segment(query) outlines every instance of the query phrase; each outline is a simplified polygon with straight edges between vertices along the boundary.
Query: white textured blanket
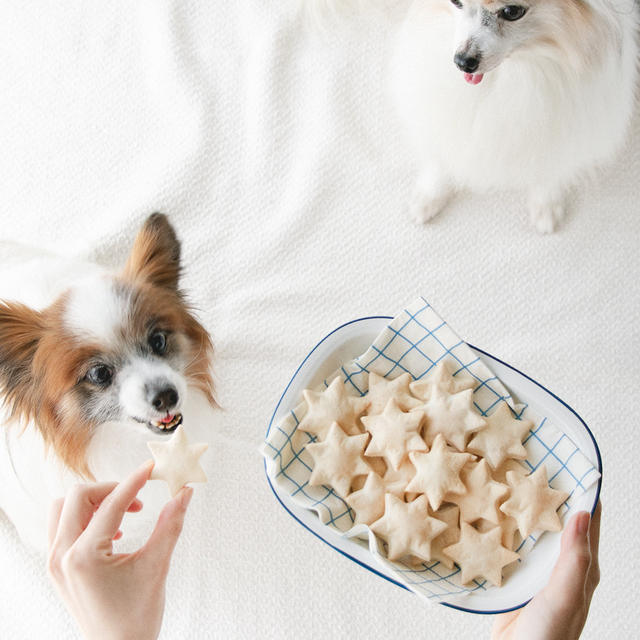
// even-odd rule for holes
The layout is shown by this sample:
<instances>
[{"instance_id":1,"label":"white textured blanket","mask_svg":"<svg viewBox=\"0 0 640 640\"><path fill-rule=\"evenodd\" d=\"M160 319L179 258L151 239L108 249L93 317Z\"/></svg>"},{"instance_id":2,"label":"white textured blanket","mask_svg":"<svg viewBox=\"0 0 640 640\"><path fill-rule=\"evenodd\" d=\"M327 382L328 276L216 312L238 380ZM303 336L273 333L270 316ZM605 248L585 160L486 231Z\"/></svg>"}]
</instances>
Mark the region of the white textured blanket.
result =
<instances>
[{"instance_id":1,"label":"white textured blanket","mask_svg":"<svg viewBox=\"0 0 640 640\"><path fill-rule=\"evenodd\" d=\"M217 425L217 466L205 492L198 485L169 579L163 638L249 638L488 637L491 620L432 606L345 560L290 519L268 489L258 448L277 400L301 359L319 339L340 323L368 314L391 314L417 294L425 294L463 338L518 367L571 404L592 428L603 453L602 579L585 633L586 638L632 637L640 624L632 586L640 568L635 538L640 519L634 471L638 454L637 388L640 383L639 203L640 121L636 119L628 148L617 163L573 196L572 214L557 235L541 238L528 227L522 201L508 194L462 198L428 227L414 227L404 211L416 169L388 99L384 74L395 27L379 15L316 35L304 27L290 3L259 0L232 2L115 1L102 3L0 3L0 264L10 241L86 256L113 266L123 260L139 224L153 210L168 212L184 243L187 288L216 344L219 399L224 408ZM10 523L0 515L0 638L75 638L77 631L47 582L43 560L22 548Z\"/></svg>"}]
</instances>

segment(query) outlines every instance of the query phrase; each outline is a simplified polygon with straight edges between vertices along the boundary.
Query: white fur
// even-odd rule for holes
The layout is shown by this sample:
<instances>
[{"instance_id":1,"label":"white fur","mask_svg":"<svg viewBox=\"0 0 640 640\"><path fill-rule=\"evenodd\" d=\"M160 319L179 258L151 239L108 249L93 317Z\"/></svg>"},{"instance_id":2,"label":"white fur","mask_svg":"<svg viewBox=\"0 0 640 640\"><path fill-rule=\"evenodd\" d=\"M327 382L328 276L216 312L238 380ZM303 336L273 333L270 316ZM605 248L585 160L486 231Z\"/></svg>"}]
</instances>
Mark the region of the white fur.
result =
<instances>
[{"instance_id":1,"label":"white fur","mask_svg":"<svg viewBox=\"0 0 640 640\"><path fill-rule=\"evenodd\" d=\"M633 110L638 56L637 35L637 9L632 0L585 0L597 14L601 34L588 60L570 60L570 56L548 56L542 47L509 52L517 43L501 43L495 34L479 35L479 19L452 7L446 11L447 0L419 0L413 3L401 28L392 73L395 100L416 148L422 165L411 207L411 215L421 223L435 216L458 190L518 189L527 193L532 222L540 232L552 232L564 214L567 191L587 172L610 160L623 142ZM468 85L453 62L454 53L475 37L485 52L479 73L488 72L479 86Z\"/></svg>"},{"instance_id":2,"label":"white fur","mask_svg":"<svg viewBox=\"0 0 640 640\"><path fill-rule=\"evenodd\" d=\"M93 340L106 347L114 346L118 343L119 330L127 323L127 315L130 303L129 296L116 291L110 278L102 274L98 276L88 277L75 284L69 295L65 316L65 322L71 333Z\"/></svg>"}]
</instances>

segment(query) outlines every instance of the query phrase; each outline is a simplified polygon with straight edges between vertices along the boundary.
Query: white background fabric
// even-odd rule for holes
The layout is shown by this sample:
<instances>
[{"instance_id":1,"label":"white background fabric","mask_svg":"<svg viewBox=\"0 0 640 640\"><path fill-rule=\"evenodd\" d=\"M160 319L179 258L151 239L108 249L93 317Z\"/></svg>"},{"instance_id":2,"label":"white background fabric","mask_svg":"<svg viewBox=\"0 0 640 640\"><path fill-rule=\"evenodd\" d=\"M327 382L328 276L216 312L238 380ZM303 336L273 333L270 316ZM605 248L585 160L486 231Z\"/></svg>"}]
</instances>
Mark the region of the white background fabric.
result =
<instances>
[{"instance_id":1,"label":"white background fabric","mask_svg":"<svg viewBox=\"0 0 640 640\"><path fill-rule=\"evenodd\" d=\"M216 342L219 399L224 408L215 427L217 467L206 490L196 492L169 579L163 638L247 638L488 637L491 620L425 604L341 557L296 524L269 493L258 449L274 406L295 368L319 339L342 322L368 314L392 314L417 295L424 295L463 338L512 364L557 393L580 413L597 437L604 460L601 580L584 638L630 637L639 628L633 586L639 567L636 539L640 518L633 472L638 455L636 391L640 382L638 177L640 168L640 120L636 117L627 148L615 165L575 192L570 219L556 235L541 238L529 227L519 195L464 196L429 226L417 228L404 213L416 168L390 104L385 75L396 24L379 15L353 20L345 27L330 26L320 37L309 30L290 4L255 0L232 2L45 2L0 3L0 238L88 256L111 266L121 263L143 218L155 209L169 213L182 239L186 264L184 283ZM0 516L0 636L10 638L75 638L77 632L46 579L43 560L22 548L11 525Z\"/></svg>"}]
</instances>

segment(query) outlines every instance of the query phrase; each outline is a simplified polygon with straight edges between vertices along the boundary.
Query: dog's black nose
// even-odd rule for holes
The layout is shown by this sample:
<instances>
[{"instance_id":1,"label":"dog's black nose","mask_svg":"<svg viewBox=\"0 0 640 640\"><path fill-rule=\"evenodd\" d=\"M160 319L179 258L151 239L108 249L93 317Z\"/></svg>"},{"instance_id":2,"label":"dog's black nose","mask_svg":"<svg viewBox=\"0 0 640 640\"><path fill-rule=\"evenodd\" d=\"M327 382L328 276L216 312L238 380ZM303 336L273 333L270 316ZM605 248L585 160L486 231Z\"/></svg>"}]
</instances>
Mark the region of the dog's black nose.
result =
<instances>
[{"instance_id":1,"label":"dog's black nose","mask_svg":"<svg viewBox=\"0 0 640 640\"><path fill-rule=\"evenodd\" d=\"M153 398L152 403L155 409L159 411L167 411L175 407L179 399L178 393L175 388L170 386L163 389L156 394Z\"/></svg>"},{"instance_id":2,"label":"dog's black nose","mask_svg":"<svg viewBox=\"0 0 640 640\"><path fill-rule=\"evenodd\" d=\"M454 61L458 68L464 72L469 73L474 73L478 68L480 64L480 57L468 56L464 54L460 53L455 53Z\"/></svg>"}]
</instances>

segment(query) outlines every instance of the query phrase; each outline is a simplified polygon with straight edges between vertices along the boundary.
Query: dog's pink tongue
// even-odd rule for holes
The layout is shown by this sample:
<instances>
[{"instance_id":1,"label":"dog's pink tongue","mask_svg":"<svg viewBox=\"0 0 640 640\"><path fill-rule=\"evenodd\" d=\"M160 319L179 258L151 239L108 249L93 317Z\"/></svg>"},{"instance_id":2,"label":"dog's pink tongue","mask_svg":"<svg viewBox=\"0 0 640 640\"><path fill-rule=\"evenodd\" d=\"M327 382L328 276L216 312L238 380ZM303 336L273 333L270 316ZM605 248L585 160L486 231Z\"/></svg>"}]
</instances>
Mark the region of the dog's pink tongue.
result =
<instances>
[{"instance_id":1,"label":"dog's pink tongue","mask_svg":"<svg viewBox=\"0 0 640 640\"><path fill-rule=\"evenodd\" d=\"M467 83L474 85L475 85L479 84L482 80L484 76L484 74L476 74L464 73L464 77Z\"/></svg>"},{"instance_id":2,"label":"dog's pink tongue","mask_svg":"<svg viewBox=\"0 0 640 640\"><path fill-rule=\"evenodd\" d=\"M161 422L164 424L168 424L169 423L173 420L175 416L173 415L169 415L162 418Z\"/></svg>"}]
</instances>

